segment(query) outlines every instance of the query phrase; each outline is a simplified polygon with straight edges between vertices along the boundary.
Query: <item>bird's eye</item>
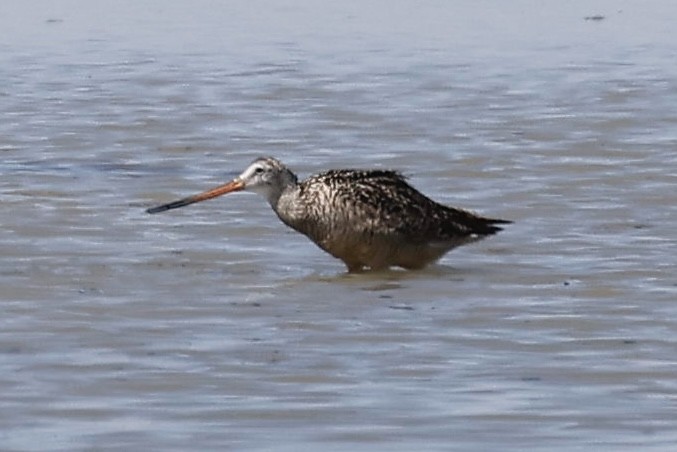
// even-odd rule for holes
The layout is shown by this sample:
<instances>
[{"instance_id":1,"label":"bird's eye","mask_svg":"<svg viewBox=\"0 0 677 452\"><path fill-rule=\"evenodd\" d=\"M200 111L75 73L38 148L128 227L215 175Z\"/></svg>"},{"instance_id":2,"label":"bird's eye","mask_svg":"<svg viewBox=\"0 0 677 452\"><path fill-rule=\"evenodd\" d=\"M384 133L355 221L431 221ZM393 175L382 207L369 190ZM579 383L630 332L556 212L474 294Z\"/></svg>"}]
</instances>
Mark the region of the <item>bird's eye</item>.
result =
<instances>
[{"instance_id":1,"label":"bird's eye","mask_svg":"<svg viewBox=\"0 0 677 452\"><path fill-rule=\"evenodd\" d=\"M257 167L254 172L256 173L254 174L260 174L264 172L264 169L261 167Z\"/></svg>"}]
</instances>

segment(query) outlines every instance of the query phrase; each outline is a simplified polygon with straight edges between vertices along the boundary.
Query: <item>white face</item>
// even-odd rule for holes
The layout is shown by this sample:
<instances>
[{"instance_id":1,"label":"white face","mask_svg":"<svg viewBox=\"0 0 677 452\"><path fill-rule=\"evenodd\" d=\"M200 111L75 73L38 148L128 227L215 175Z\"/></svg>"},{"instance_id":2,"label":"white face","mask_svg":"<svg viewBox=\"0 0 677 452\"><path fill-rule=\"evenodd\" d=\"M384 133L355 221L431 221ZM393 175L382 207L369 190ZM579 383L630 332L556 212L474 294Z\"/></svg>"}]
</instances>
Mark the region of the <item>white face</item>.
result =
<instances>
[{"instance_id":1,"label":"white face","mask_svg":"<svg viewBox=\"0 0 677 452\"><path fill-rule=\"evenodd\" d=\"M263 161L256 161L246 168L244 172L237 178L245 183L245 190L259 193L268 198L274 184L275 170Z\"/></svg>"}]
</instances>

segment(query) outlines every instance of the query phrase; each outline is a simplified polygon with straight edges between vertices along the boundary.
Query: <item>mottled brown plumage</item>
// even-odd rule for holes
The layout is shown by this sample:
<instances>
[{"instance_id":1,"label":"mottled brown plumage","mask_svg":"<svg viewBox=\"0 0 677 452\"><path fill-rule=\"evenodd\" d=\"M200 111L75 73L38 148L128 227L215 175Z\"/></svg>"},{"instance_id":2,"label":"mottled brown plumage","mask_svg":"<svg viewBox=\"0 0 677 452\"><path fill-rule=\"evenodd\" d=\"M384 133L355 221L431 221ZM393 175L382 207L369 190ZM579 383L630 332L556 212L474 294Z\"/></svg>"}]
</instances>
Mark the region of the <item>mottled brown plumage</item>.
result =
<instances>
[{"instance_id":1,"label":"mottled brown plumage","mask_svg":"<svg viewBox=\"0 0 677 452\"><path fill-rule=\"evenodd\" d=\"M333 256L342 260L351 272L397 266L407 269L419 269L436 260L455 247L482 239L501 230L497 225L511 222L481 217L465 210L445 206L430 199L412 187L399 172L386 170L330 170L311 177L299 183L295 174L279 161L269 156L255 160L240 176L229 183L203 193L150 209L149 214L183 206L234 191L247 190L258 192L266 198L277 215L285 224L307 236L321 248Z\"/></svg>"}]
</instances>

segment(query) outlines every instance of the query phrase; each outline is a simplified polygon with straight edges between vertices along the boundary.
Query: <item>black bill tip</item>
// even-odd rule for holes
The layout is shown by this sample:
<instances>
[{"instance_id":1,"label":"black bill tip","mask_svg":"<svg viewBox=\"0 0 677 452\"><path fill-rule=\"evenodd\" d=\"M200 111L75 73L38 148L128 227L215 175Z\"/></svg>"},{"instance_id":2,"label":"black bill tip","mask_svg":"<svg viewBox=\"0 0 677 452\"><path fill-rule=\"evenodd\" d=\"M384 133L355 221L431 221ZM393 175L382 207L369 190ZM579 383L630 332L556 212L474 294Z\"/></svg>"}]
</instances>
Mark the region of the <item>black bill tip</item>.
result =
<instances>
[{"instance_id":1,"label":"black bill tip","mask_svg":"<svg viewBox=\"0 0 677 452\"><path fill-rule=\"evenodd\" d=\"M197 201L193 197L189 198L186 198L154 207L146 209L146 212L150 214L154 214L181 207L182 207L193 203Z\"/></svg>"}]
</instances>

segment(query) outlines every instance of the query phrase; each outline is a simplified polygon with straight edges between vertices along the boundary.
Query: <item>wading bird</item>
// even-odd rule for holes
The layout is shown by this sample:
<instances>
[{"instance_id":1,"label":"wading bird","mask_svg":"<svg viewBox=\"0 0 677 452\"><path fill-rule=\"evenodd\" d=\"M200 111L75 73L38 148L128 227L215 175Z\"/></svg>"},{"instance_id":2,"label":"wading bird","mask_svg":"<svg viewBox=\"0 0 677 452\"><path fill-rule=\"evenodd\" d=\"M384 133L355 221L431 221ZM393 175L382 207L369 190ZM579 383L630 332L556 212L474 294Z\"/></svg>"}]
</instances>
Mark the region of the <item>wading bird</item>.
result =
<instances>
[{"instance_id":1,"label":"wading bird","mask_svg":"<svg viewBox=\"0 0 677 452\"><path fill-rule=\"evenodd\" d=\"M267 199L272 208L283 223L308 237L322 249L345 263L349 272L358 272L366 269L376 270L397 266L407 269L420 269L433 262L455 247L476 241L502 230L498 225L511 223L505 220L485 218L465 210L445 206L430 199L411 186L399 172L387 170L361 170L347 169L326 171L300 182L295 174L279 161L270 157L262 157L255 160L237 177L230 182L199 194L148 209L147 212L153 214L199 202L232 192L245 190L258 193Z\"/></svg>"}]
</instances>

